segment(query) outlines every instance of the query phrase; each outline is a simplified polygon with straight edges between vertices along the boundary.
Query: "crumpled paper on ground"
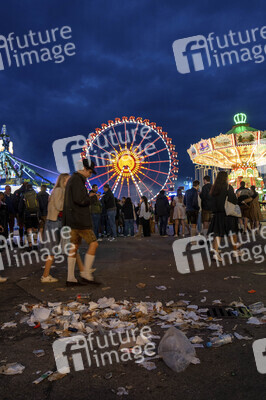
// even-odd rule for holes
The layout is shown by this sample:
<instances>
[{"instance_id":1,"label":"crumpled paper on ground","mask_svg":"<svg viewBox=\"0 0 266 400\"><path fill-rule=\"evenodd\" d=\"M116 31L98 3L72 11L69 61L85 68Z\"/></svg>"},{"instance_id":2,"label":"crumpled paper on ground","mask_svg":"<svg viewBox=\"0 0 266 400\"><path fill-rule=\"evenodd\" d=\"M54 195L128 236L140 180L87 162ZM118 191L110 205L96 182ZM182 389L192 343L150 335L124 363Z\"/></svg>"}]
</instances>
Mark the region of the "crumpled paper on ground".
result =
<instances>
[{"instance_id":1,"label":"crumpled paper on ground","mask_svg":"<svg viewBox=\"0 0 266 400\"><path fill-rule=\"evenodd\" d=\"M7 375L12 375L21 374L24 370L25 368L26 367L19 363L9 363L0 367L0 374Z\"/></svg>"},{"instance_id":2,"label":"crumpled paper on ground","mask_svg":"<svg viewBox=\"0 0 266 400\"><path fill-rule=\"evenodd\" d=\"M9 322L7 322L3 324L1 328L2 330L8 328L15 328L17 327L17 323L16 323L13 321Z\"/></svg>"}]
</instances>

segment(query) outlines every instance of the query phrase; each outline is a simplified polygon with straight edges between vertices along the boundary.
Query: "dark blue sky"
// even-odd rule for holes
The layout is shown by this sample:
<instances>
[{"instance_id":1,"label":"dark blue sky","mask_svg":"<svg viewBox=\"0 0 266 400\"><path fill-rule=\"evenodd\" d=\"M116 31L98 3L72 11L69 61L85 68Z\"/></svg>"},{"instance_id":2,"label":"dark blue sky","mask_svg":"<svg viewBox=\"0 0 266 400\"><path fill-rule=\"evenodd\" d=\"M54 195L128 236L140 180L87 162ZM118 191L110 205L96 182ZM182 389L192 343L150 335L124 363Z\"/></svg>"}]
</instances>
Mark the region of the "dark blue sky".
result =
<instances>
[{"instance_id":1,"label":"dark blue sky","mask_svg":"<svg viewBox=\"0 0 266 400\"><path fill-rule=\"evenodd\" d=\"M106 1L78 0L52 0L46 1L10 0L1 4L1 35L7 36L11 31L20 36L30 30L36 32L66 25L72 28L73 36L71 40L76 45L76 55L68 58L62 63L46 62L18 68L14 64L0 72L1 104L1 125L5 123L14 143L16 156L56 171L51 143L56 139L79 134L86 135L104 122L125 115L143 116L160 125L172 137L179 155L181 176L193 175L194 168L186 152L191 143L228 131L233 124L233 115L238 111L246 112L250 125L259 129L266 129L265 112L265 62L257 64L252 61L218 69L214 65L208 69L183 75L177 71L171 43L178 39L198 35L207 35L211 31L220 36L230 30L241 31L266 25L265 13L266 9L265 1L204 1L110 0Z\"/></svg>"}]
</instances>

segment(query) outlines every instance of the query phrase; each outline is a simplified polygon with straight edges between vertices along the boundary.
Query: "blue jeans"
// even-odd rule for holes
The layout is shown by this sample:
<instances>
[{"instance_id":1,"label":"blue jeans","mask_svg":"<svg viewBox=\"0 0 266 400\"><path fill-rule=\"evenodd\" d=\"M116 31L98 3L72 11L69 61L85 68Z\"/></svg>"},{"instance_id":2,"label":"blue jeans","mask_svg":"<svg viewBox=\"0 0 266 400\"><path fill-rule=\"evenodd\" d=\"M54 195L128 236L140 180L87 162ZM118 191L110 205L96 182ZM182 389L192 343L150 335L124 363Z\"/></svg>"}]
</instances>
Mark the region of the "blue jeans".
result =
<instances>
[{"instance_id":1,"label":"blue jeans","mask_svg":"<svg viewBox=\"0 0 266 400\"><path fill-rule=\"evenodd\" d=\"M134 219L125 219L125 222L124 235L127 236L130 234L132 236L134 236Z\"/></svg>"},{"instance_id":2,"label":"blue jeans","mask_svg":"<svg viewBox=\"0 0 266 400\"><path fill-rule=\"evenodd\" d=\"M109 209L111 210L107 210L107 215L109 224L111 229L111 233L113 237L115 237L117 236L116 225L115 219L117 211L115 210L117 209Z\"/></svg>"},{"instance_id":3,"label":"blue jeans","mask_svg":"<svg viewBox=\"0 0 266 400\"><path fill-rule=\"evenodd\" d=\"M99 213L95 214L91 214L93 226L93 229L96 237L98 240L99 234L99 229L101 217L101 214Z\"/></svg>"},{"instance_id":4,"label":"blue jeans","mask_svg":"<svg viewBox=\"0 0 266 400\"><path fill-rule=\"evenodd\" d=\"M159 218L160 230L160 234L161 236L165 236L166 234L167 224L168 220L168 216L160 216Z\"/></svg>"}]
</instances>

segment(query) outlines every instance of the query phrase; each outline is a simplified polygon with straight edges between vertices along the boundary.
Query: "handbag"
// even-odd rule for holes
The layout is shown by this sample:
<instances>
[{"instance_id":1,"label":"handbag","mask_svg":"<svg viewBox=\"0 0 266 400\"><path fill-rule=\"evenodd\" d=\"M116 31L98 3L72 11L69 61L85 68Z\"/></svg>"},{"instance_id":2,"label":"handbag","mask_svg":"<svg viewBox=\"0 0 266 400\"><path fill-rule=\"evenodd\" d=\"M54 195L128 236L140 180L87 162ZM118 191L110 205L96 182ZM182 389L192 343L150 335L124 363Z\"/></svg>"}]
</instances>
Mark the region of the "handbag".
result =
<instances>
[{"instance_id":1,"label":"handbag","mask_svg":"<svg viewBox=\"0 0 266 400\"><path fill-rule=\"evenodd\" d=\"M229 203L228 196L227 195L225 202L224 209L225 207L225 212L227 216L232 216L240 218L242 217L242 215L240 207L238 204L234 204L230 202Z\"/></svg>"}]
</instances>

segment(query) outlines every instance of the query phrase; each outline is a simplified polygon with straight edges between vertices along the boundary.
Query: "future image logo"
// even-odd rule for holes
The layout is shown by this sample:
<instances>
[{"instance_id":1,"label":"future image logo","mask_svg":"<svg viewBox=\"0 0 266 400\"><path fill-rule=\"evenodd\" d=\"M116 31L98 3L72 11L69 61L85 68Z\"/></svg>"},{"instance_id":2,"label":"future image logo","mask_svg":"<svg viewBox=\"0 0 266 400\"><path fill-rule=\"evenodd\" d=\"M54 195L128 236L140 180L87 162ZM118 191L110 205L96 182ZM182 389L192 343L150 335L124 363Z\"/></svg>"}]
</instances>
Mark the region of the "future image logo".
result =
<instances>
[{"instance_id":1,"label":"future image logo","mask_svg":"<svg viewBox=\"0 0 266 400\"><path fill-rule=\"evenodd\" d=\"M196 71L204 70L205 66L211 66L211 61L209 53L207 41L205 37L201 35L191 37L177 40L173 43L173 47L176 63L177 69L181 74L185 74L191 72L191 64L193 65L193 69Z\"/></svg>"},{"instance_id":2,"label":"future image logo","mask_svg":"<svg viewBox=\"0 0 266 400\"><path fill-rule=\"evenodd\" d=\"M78 164L81 158L80 154L82 150L82 147L86 145L86 137L82 135L78 135L70 137L56 140L52 144L57 169L59 173L69 173L73 171L78 170Z\"/></svg>"},{"instance_id":3,"label":"future image logo","mask_svg":"<svg viewBox=\"0 0 266 400\"><path fill-rule=\"evenodd\" d=\"M69 337L65 338L56 340L53 344L53 349L58 372L61 373L69 373L71 368L70 369L70 364L73 363L74 370L77 371L84 370L84 366L90 366L91 362L90 355L87 342L85 336L81 335L75 335L77 336Z\"/></svg>"},{"instance_id":4,"label":"future image logo","mask_svg":"<svg viewBox=\"0 0 266 400\"><path fill-rule=\"evenodd\" d=\"M72 38L72 31L70 26L64 26L60 28L57 27L43 32L33 32L31 29L27 34L16 36L14 32L10 32L8 36L0 35L0 71L8 67L12 67L14 65L17 67L22 67L36 63L51 61L55 63L61 63L65 60L65 56L75 56L75 43L69 42L64 42Z\"/></svg>"},{"instance_id":5,"label":"future image logo","mask_svg":"<svg viewBox=\"0 0 266 400\"><path fill-rule=\"evenodd\" d=\"M203 270L207 267L210 267L211 263L210 253L209 251L207 239L202 235L197 235L199 236L189 237L177 240L173 244L173 250L175 258L177 269L179 273L184 274L189 273L193 271L199 271Z\"/></svg>"},{"instance_id":6,"label":"future image logo","mask_svg":"<svg viewBox=\"0 0 266 400\"><path fill-rule=\"evenodd\" d=\"M71 370L80 371L88 367L99 367L114 363L126 362L134 360L139 363L145 361L145 356L152 357L155 355L155 343L149 340L152 333L150 326L143 326L141 329L137 328L127 330L123 335L121 332L114 332L110 331L100 337L91 332L88 336L78 335L57 339L53 344L53 350L57 368L57 371L63 374L69 373ZM127 344L132 342L136 343L132 347L128 348Z\"/></svg>"},{"instance_id":7,"label":"future image logo","mask_svg":"<svg viewBox=\"0 0 266 400\"><path fill-rule=\"evenodd\" d=\"M266 338L262 338L264 339L261 339L254 341L252 346L253 348L254 355L257 368L258 372L262 374L266 374Z\"/></svg>"},{"instance_id":8,"label":"future image logo","mask_svg":"<svg viewBox=\"0 0 266 400\"><path fill-rule=\"evenodd\" d=\"M248 29L243 32L234 32L230 29L228 33L219 36L212 32L206 37L202 35L193 36L174 41L173 46L174 55L177 69L179 73L184 74L196 71L201 71L214 65L218 68L243 62L252 61L256 63L261 63L265 61L266 53L266 46L265 42L261 44L256 43L266 39L266 26L259 28Z\"/></svg>"}]
</instances>

